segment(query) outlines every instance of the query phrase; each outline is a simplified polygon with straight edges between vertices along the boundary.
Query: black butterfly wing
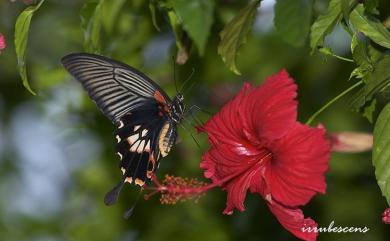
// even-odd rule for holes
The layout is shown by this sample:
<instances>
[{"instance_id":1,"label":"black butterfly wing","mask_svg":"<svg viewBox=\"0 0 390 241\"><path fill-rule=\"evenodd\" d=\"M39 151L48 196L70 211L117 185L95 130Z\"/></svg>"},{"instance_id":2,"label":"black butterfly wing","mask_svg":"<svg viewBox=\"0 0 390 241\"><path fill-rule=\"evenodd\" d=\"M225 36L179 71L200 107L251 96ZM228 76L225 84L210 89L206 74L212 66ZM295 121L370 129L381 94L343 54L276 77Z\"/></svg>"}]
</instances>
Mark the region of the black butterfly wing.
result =
<instances>
[{"instance_id":1,"label":"black butterfly wing","mask_svg":"<svg viewBox=\"0 0 390 241\"><path fill-rule=\"evenodd\" d=\"M137 70L125 64L99 55L83 53L74 53L64 57L61 61L64 66L83 86L87 91L89 95L96 103L102 111L113 123L117 123L121 117L130 111L141 107L148 102L153 102L157 101L165 105L171 102L170 98L162 91L158 85L145 75Z\"/></svg>"},{"instance_id":2,"label":"black butterfly wing","mask_svg":"<svg viewBox=\"0 0 390 241\"><path fill-rule=\"evenodd\" d=\"M169 121L167 117L162 114L157 106L149 105L141 109L137 109L128 113L124 116L121 119L118 127L114 134L117 142L116 148L116 152L120 159L120 167L124 177L124 182L133 183L142 186L144 185L146 179L150 179L154 173L156 171L161 154L159 146L159 139L163 132L164 127Z\"/></svg>"},{"instance_id":3,"label":"black butterfly wing","mask_svg":"<svg viewBox=\"0 0 390 241\"><path fill-rule=\"evenodd\" d=\"M118 126L114 134L117 142L116 150L120 160L120 166L123 177L117 186L106 195L105 202L109 205L115 202L124 183L134 183L143 187L146 180L151 178L157 168L160 157L167 155L176 138L176 126L169 118L169 105L171 101L167 95L161 90L159 86L142 73L131 67L124 64L99 55L82 53L78 54L71 54L63 58L62 62L66 69L81 83L98 106L108 118Z\"/></svg>"},{"instance_id":4,"label":"black butterfly wing","mask_svg":"<svg viewBox=\"0 0 390 241\"><path fill-rule=\"evenodd\" d=\"M120 119L119 124L114 134L117 142L116 148L116 152L120 159L119 166L123 175L121 181L110 191L105 195L105 203L110 206L117 201L121 189L125 183L133 183L142 187L146 181L151 179L159 165L159 159L165 156L169 153L170 149L175 142L177 136L176 129L176 124L171 121L167 116L163 114L163 110L161 104L151 103L148 105L144 105L143 108L139 108L129 112Z\"/></svg>"}]
</instances>

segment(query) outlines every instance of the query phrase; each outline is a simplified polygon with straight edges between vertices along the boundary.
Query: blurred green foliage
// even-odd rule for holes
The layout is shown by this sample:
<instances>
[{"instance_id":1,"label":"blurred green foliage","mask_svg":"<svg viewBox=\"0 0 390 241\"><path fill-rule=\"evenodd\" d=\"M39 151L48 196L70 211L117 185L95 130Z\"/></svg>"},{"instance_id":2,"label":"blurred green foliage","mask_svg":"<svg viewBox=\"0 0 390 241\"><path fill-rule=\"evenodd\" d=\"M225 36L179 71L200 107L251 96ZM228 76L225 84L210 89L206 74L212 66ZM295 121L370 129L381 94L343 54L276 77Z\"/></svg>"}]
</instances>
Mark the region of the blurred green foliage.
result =
<instances>
[{"instance_id":1,"label":"blurred green foliage","mask_svg":"<svg viewBox=\"0 0 390 241\"><path fill-rule=\"evenodd\" d=\"M328 2L324 0L296 2L313 10L300 13L293 5L289 11L284 11L285 1L262 1L256 13L258 1L182 1L102 0L98 1L46 0L34 14L28 34L27 58L22 62L27 68L28 79L37 96L33 96L24 88L20 79L14 43L15 24L18 17L27 7L22 1L2 0L0 4L0 32L5 35L7 47L0 55L0 240L10 241L45 240L105 241L158 240L296 240L293 236L282 228L258 196L248 195L245 212L226 216L222 215L227 194L220 190L213 190L196 204L190 201L172 206L162 206L156 196L147 201L140 200L130 221L122 218L123 211L132 205L138 194L138 188L126 186L117 205L106 207L103 202L104 193L118 182L120 175L113 149L112 125L97 109L78 84L65 72L59 61L65 54L82 51L97 52L124 62L141 70L157 82L172 97L175 93L172 56L180 57L176 78L180 87L194 68L195 73L190 81L196 85L185 92L186 104L194 104L213 112L239 90L244 81L259 83L282 68L286 68L299 86L299 119L304 122L314 112L340 92L352 85L348 80L352 71L367 84L354 95L367 91L375 99L363 97L363 102L352 106L363 113L368 109L373 112L372 102L387 104L388 96L382 87L387 87L387 55L383 41L388 44L387 33L380 27L381 36L371 31L390 16L390 6L388 1L367 0L364 4L367 12L362 15L361 5L356 8L355 1L331 1L332 8L327 11ZM333 219L338 226L369 227L368 233L321 233L318 240L388 240L390 229L381 223L380 216L387 204L376 182L370 153L357 154L334 154L330 162L330 170L327 174L327 194L315 197L304 209L306 215L316 220L320 226L327 226ZM161 161L158 177L168 174L202 178L199 166L202 152L208 149L205 135L195 135L201 146L200 150L187 130L179 129L180 140L171 153ZM338 102L320 116L318 121L324 124L330 132L343 131L372 131L372 124L355 112L350 111L348 98ZM353 59L354 63L323 55L314 50L328 46L332 54ZM242 33L221 43L229 30L226 26L238 26ZM348 16L353 25L369 38L363 38L349 33ZM237 18L249 5L249 17ZM207 120L208 114L198 113L198 119ZM307 29L308 21L312 27L310 37ZM356 40L351 52L351 37ZM275 17L274 6L281 15ZM228 69L241 72L240 77ZM380 13L373 20L371 13ZM194 132L188 122L185 127ZM380 89L374 82L379 78Z\"/></svg>"}]
</instances>

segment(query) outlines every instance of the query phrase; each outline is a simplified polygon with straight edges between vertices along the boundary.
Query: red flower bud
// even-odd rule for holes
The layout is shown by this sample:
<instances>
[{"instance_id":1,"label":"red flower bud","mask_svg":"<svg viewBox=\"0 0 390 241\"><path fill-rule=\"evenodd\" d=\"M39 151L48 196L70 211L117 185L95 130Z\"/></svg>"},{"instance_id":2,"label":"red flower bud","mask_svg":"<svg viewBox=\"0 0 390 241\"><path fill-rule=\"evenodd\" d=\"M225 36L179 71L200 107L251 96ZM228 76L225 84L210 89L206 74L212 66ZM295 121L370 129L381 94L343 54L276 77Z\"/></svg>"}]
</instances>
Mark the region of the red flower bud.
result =
<instances>
[{"instance_id":1,"label":"red flower bud","mask_svg":"<svg viewBox=\"0 0 390 241\"><path fill-rule=\"evenodd\" d=\"M383 212L382 217L382 219L383 223L388 224L390 224L390 208L388 208Z\"/></svg>"},{"instance_id":2,"label":"red flower bud","mask_svg":"<svg viewBox=\"0 0 390 241\"><path fill-rule=\"evenodd\" d=\"M345 131L345 132L332 133L331 136L331 145L332 151L341 152L350 152L348 153L362 152L367 151L372 149L373 143L373 138L372 134L366 133L353 132L349 132Z\"/></svg>"},{"instance_id":3,"label":"red flower bud","mask_svg":"<svg viewBox=\"0 0 390 241\"><path fill-rule=\"evenodd\" d=\"M2 33L0 33L0 52L1 54L1 50L5 49L6 47L6 42L4 36L3 37Z\"/></svg>"}]
</instances>

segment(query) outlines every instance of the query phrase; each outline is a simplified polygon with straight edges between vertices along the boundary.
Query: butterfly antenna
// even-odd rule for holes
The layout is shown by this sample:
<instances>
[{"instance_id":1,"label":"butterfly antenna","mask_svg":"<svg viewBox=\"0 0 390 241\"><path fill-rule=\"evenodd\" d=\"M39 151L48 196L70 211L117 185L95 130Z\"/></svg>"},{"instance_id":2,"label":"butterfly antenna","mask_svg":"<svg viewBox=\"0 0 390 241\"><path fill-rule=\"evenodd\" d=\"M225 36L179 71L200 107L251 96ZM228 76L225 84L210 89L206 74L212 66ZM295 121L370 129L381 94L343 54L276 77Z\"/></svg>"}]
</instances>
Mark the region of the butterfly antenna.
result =
<instances>
[{"instance_id":1,"label":"butterfly antenna","mask_svg":"<svg viewBox=\"0 0 390 241\"><path fill-rule=\"evenodd\" d=\"M193 132L191 132L185 127L184 123L180 123L180 125L186 132L190 133L191 136L194 141L199 149L201 149L200 145L192 133Z\"/></svg>"},{"instance_id":2,"label":"butterfly antenna","mask_svg":"<svg viewBox=\"0 0 390 241\"><path fill-rule=\"evenodd\" d=\"M125 219L129 219L132 215L134 212L134 208L135 210L136 205L138 202L143 190L142 186L141 188L136 198L136 199L133 204L129 209L125 211L123 216Z\"/></svg>"},{"instance_id":3,"label":"butterfly antenna","mask_svg":"<svg viewBox=\"0 0 390 241\"><path fill-rule=\"evenodd\" d=\"M182 94L184 95L198 83L194 82L185 90L184 90Z\"/></svg>"},{"instance_id":4,"label":"butterfly antenna","mask_svg":"<svg viewBox=\"0 0 390 241\"><path fill-rule=\"evenodd\" d=\"M187 112L191 114L192 116L193 112L193 109L196 109L211 116L214 114L210 112L206 110L205 110L200 107L196 105L192 105L188 110Z\"/></svg>"},{"instance_id":5,"label":"butterfly antenna","mask_svg":"<svg viewBox=\"0 0 390 241\"><path fill-rule=\"evenodd\" d=\"M205 124L199 119L195 116L194 117L193 113L190 113L190 116L195 123L196 125L201 126Z\"/></svg>"},{"instance_id":6,"label":"butterfly antenna","mask_svg":"<svg viewBox=\"0 0 390 241\"><path fill-rule=\"evenodd\" d=\"M195 70L193 67L191 73L189 76L184 82L181 87L180 90L180 92L182 92L185 86L189 80L193 77Z\"/></svg>"},{"instance_id":7,"label":"butterfly antenna","mask_svg":"<svg viewBox=\"0 0 390 241\"><path fill-rule=\"evenodd\" d=\"M211 116L212 114L211 112L204 110L198 106L194 105L193 105L185 112L185 116L187 117L191 117L191 118L195 123L197 125L204 125L204 123L198 118L194 115L194 111L192 110L196 109L205 113ZM184 118L185 120L187 119L185 118Z\"/></svg>"}]
</instances>

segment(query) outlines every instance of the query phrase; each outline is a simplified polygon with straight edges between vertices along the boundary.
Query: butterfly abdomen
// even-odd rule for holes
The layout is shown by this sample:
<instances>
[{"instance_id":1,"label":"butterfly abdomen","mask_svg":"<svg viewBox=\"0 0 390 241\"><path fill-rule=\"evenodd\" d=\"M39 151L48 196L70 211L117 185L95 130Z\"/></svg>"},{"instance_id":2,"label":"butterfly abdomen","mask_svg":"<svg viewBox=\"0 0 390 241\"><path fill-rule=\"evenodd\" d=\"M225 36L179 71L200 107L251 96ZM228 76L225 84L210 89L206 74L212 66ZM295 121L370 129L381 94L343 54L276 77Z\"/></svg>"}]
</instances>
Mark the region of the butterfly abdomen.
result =
<instances>
[{"instance_id":1,"label":"butterfly abdomen","mask_svg":"<svg viewBox=\"0 0 390 241\"><path fill-rule=\"evenodd\" d=\"M175 143L177 135L176 130L176 124L175 124L171 121L166 121L160 133L158 142L161 155L163 157L167 156L171 149L171 148Z\"/></svg>"}]
</instances>

